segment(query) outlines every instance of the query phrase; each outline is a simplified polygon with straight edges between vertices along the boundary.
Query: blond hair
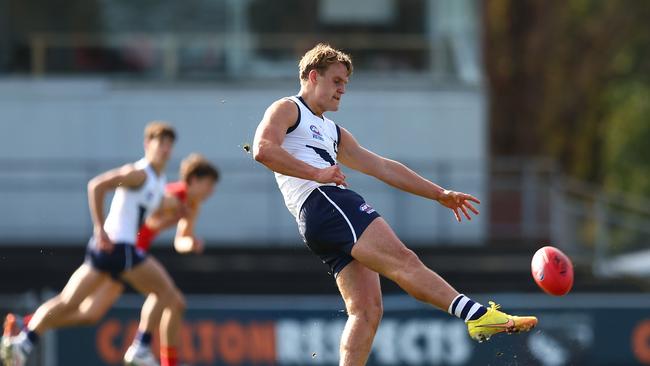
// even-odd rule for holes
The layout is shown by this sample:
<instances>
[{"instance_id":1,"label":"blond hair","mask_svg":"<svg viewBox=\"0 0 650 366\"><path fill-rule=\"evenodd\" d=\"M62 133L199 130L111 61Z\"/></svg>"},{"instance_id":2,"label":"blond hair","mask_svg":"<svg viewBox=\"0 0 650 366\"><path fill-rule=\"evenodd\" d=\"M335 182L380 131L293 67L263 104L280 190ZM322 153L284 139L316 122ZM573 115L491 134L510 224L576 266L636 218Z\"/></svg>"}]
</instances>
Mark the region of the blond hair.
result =
<instances>
[{"instance_id":1,"label":"blond hair","mask_svg":"<svg viewBox=\"0 0 650 366\"><path fill-rule=\"evenodd\" d=\"M167 137L174 141L176 140L176 133L173 127L169 124L165 122L159 121L152 121L145 126L144 135L146 141L151 140L156 138L160 138Z\"/></svg>"},{"instance_id":2,"label":"blond hair","mask_svg":"<svg viewBox=\"0 0 650 366\"><path fill-rule=\"evenodd\" d=\"M322 76L327 69L327 68L333 64L340 62L346 67L349 76L352 74L353 68L352 62L350 56L345 53L330 46L329 44L319 43L310 50L306 52L299 62L299 74L301 81L307 81L311 70L317 70Z\"/></svg>"}]
</instances>

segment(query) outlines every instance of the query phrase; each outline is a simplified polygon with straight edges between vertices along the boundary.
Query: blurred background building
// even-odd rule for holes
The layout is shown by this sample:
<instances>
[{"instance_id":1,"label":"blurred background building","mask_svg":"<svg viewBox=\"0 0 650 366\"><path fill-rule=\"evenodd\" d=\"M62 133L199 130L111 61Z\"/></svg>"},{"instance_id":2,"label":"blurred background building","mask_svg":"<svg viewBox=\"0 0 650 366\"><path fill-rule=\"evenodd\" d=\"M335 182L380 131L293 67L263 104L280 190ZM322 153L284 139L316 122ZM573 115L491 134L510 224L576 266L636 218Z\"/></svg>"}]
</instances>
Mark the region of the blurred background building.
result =
<instances>
[{"instance_id":1,"label":"blurred background building","mask_svg":"<svg viewBox=\"0 0 650 366\"><path fill-rule=\"evenodd\" d=\"M372 179L349 172L351 187L363 194L425 262L459 288L487 302L487 293L498 293L514 307L546 312L548 328L518 344L510 340L482 349L453 337L456 328L405 298L396 286L384 280L384 293L396 296L386 303L388 324L395 319L396 334L384 329L372 361L378 365L510 364L518 359L525 364L650 364L650 325L643 323L650 268L650 122L650 31L647 26L650 8L645 2L502 0L223 0L155 1L0 0L0 207L0 310L30 309L49 291L59 289L82 259L85 243L92 232L85 190L87 180L103 170L137 159L142 153L142 129L149 120L162 119L172 122L180 135L168 176L176 179L179 161L190 152L199 151L218 164L224 178L204 208L196 231L208 242L203 256L177 256L169 246L171 232L160 237L154 251L190 298L189 320L218 318L220 330L231 317L241 325L257 319L275 319L277 339L291 339L311 330L310 315L321 319L329 335L338 336L341 318L332 318L325 303L337 307L335 286L324 266L306 250L270 173L244 152L266 107L276 99L298 92L297 60L317 42L327 42L352 54L355 69L340 111L331 115L370 149L404 163L442 186L471 193L482 199L480 217L458 225L451 214L434 203L402 193ZM542 245L556 245L573 258L577 277L572 295L559 300L540 294L530 275L530 257ZM299 349L277 341L274 355L233 357L226 345L219 358L183 356L194 364L335 364L336 347L329 343L314 359L308 344ZM100 337L88 330L59 332L42 351L43 365L68 365L64 350L77 342ZM402 355L386 349L413 321L434 318L418 338L442 340L435 348L414 349ZM614 341L598 336L605 309L635 308L613 338L622 343L608 353L600 346ZM135 294L120 303L110 319L126 324L136 317L141 302ZM98 347L96 364L110 364L120 350ZM248 301L257 303L241 318L232 309ZM563 329L577 317L579 331ZM547 349L555 352L556 358L543 358Z\"/></svg>"}]
</instances>

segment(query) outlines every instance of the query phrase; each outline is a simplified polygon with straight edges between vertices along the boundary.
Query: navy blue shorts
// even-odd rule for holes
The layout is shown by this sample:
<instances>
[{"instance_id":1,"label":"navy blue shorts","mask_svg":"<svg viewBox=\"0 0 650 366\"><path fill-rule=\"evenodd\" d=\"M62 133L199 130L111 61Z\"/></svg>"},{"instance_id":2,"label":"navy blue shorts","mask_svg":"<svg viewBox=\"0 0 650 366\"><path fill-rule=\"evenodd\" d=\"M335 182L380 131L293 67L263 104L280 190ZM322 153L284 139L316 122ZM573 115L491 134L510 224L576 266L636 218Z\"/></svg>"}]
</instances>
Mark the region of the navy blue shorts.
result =
<instances>
[{"instance_id":1,"label":"navy blue shorts","mask_svg":"<svg viewBox=\"0 0 650 366\"><path fill-rule=\"evenodd\" d=\"M96 248L94 238L90 238L86 251L85 262L90 264L93 268L101 272L108 272L114 279L118 280L123 272L131 269L143 262L146 258L147 254L133 245L125 243L115 243L113 251L109 252L101 251Z\"/></svg>"},{"instance_id":2,"label":"navy blue shorts","mask_svg":"<svg viewBox=\"0 0 650 366\"><path fill-rule=\"evenodd\" d=\"M358 239L372 221L380 216L360 195L353 191L333 186L320 186L312 191L302 206L299 215L299 231L308 247L316 254L330 267L330 272L335 278L345 266L353 260L351 253L352 248Z\"/></svg>"}]
</instances>

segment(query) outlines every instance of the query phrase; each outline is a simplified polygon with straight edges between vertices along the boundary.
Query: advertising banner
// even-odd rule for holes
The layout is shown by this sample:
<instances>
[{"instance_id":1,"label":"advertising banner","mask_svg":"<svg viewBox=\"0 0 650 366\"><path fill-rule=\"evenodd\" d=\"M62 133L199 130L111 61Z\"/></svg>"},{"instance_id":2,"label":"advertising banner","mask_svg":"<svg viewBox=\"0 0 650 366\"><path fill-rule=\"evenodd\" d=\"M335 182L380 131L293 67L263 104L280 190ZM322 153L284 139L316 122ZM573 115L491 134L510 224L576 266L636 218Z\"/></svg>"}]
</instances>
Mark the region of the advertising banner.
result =
<instances>
[{"instance_id":1,"label":"advertising banner","mask_svg":"<svg viewBox=\"0 0 650 366\"><path fill-rule=\"evenodd\" d=\"M376 336L368 365L541 365L548 366L571 365L650 365L650 299L641 295L576 295L557 299L544 295L497 295L494 300L502 301L509 313L534 314L539 318L539 326L530 333L517 335L499 335L484 343L476 343L468 337L465 324L458 319L419 303L406 296L392 296L385 299L383 320ZM180 338L179 355L182 364L201 366L267 366L338 365L339 341L346 319L343 303L335 296L295 297L297 296L190 297ZM62 330L56 333L56 365L121 365L122 356L135 334L142 299L136 296L127 296L97 326ZM153 348L160 346L156 335ZM483 301L483 296L475 296L476 300Z\"/></svg>"}]
</instances>

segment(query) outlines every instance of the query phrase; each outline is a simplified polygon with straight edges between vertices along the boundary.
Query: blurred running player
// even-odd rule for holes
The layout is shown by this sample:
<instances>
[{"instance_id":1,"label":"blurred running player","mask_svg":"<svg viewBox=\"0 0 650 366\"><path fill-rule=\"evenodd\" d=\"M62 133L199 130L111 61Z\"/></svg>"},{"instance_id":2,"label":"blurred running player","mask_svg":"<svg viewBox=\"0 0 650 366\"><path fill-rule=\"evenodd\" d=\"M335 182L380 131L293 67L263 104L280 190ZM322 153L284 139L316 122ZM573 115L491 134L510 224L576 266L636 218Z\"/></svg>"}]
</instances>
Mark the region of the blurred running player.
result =
<instances>
[{"instance_id":1,"label":"blurred running player","mask_svg":"<svg viewBox=\"0 0 650 366\"><path fill-rule=\"evenodd\" d=\"M148 218L138 233L137 247L144 251L148 251L153 241L159 232L175 224L177 228L173 245L178 253L201 253L205 247L202 240L194 235L194 226L199 214L201 204L210 197L219 178L218 170L209 161L199 154L192 154L181 162L180 173L180 181L171 183L166 186L166 196L160 209L155 214ZM125 361L127 365L150 365L143 361L152 359L150 345L152 334L164 313L160 302L156 300L156 295L149 295L142 308L140 323L134 341L125 354ZM161 347L160 358L163 366L175 366L177 357L176 348L172 346Z\"/></svg>"},{"instance_id":2,"label":"blurred running player","mask_svg":"<svg viewBox=\"0 0 650 366\"><path fill-rule=\"evenodd\" d=\"M16 337L4 337L0 346L0 356L6 366L23 366L41 335L47 330L61 327L59 320L77 311L84 300L101 286L118 279L125 281L138 291L147 295L153 294L164 310L160 325L161 347L176 347L178 330L185 304L182 296L165 270L155 259L136 247L138 230L144 222L159 206L163 198L166 181L164 173L177 135L170 125L160 122L152 122L144 129L144 157L138 161L100 174L88 183L88 196L91 215L94 226L94 234L89 242L85 261L73 274L62 292L39 307L25 328ZM108 215L104 216L104 198L111 189L115 192Z\"/></svg>"},{"instance_id":3,"label":"blurred running player","mask_svg":"<svg viewBox=\"0 0 650 366\"><path fill-rule=\"evenodd\" d=\"M401 242L384 219L358 194L346 188L345 176L338 163L376 178L401 190L433 200L452 210L457 221L461 222L462 215L471 220L470 212L479 214L472 202L479 204L479 200L468 194L445 189L425 179L399 162L382 157L361 146L349 131L324 116L326 111L337 111L352 71L352 63L349 56L324 44L319 44L305 54L299 63L300 91L298 95L279 99L268 108L256 131L253 148L254 158L274 172L287 207L297 220L300 232L307 246L329 266L346 305L348 319L340 342L340 365L364 365L368 358L373 340L383 313L379 274L391 279L413 297L459 317L467 323L470 336L478 340L484 340L497 333L530 330L537 322L536 317L515 317L497 310L497 305L487 308L459 293L442 278L423 264L418 257Z\"/></svg>"},{"instance_id":4,"label":"blurred running player","mask_svg":"<svg viewBox=\"0 0 650 366\"><path fill-rule=\"evenodd\" d=\"M159 232L175 225L177 229L173 245L178 253L201 253L203 249L203 241L194 235L194 226L199 213L201 204L211 196L219 177L218 169L200 154L191 154L182 161L179 174L180 181L168 183L163 201L157 211L147 218L139 231L136 246L144 252L148 252L152 243ZM59 327L79 325L94 325L101 319L124 291L124 284L120 281L110 281L103 284L80 304L79 308L59 318L57 322ZM139 328L133 343L129 348L125 356L125 363L135 365L157 365L150 348L152 333L159 324L163 309L153 295L149 295L143 306ZM32 314L21 317L9 313L5 318L4 337L16 335L24 325L28 324ZM161 361L175 354L176 349L161 349Z\"/></svg>"}]
</instances>

